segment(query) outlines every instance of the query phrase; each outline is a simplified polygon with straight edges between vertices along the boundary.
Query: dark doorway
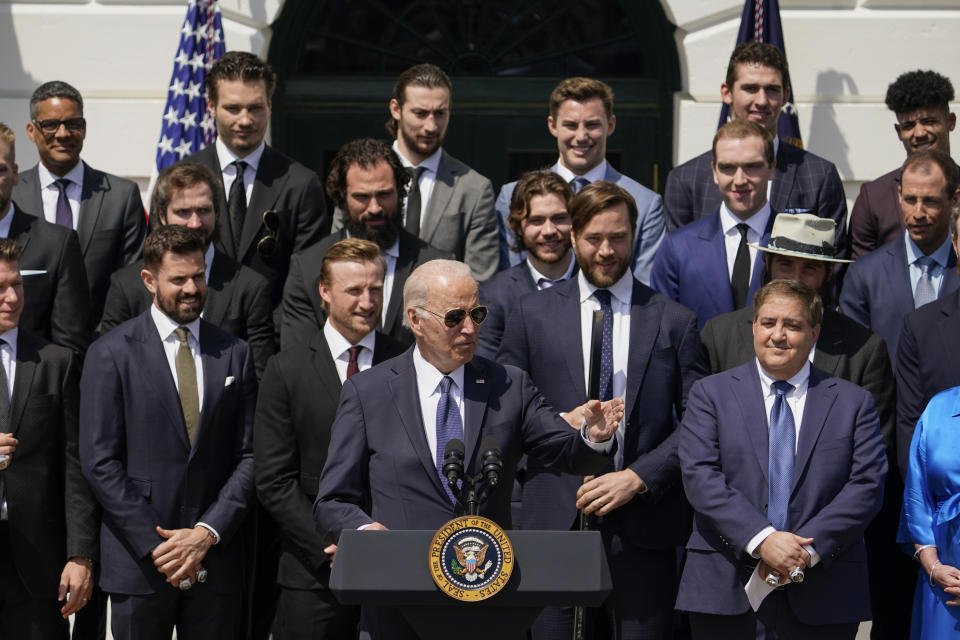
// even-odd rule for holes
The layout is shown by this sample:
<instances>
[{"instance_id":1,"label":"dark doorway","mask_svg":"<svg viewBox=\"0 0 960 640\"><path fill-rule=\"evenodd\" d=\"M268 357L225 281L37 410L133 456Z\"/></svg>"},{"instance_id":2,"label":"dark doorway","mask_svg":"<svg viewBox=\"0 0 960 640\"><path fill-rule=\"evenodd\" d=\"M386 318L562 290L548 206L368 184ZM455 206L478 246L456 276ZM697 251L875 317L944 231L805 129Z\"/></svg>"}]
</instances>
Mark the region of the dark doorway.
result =
<instances>
[{"instance_id":1,"label":"dark doorway","mask_svg":"<svg viewBox=\"0 0 960 640\"><path fill-rule=\"evenodd\" d=\"M445 148L499 186L529 169L551 165L557 160L556 144L546 127L548 93L564 77L582 75L604 79L614 89L617 129L608 142L608 158L617 169L659 192L670 166L672 154L673 94L679 87L679 68L673 29L657 0L529 0L523 3L501 0L286 0L272 37L269 59L281 78L273 103L272 144L325 176L328 162L343 143L360 136L388 137L384 127L394 78L405 68L424 61L438 65L450 75L454 86L452 115Z\"/></svg>"}]
</instances>

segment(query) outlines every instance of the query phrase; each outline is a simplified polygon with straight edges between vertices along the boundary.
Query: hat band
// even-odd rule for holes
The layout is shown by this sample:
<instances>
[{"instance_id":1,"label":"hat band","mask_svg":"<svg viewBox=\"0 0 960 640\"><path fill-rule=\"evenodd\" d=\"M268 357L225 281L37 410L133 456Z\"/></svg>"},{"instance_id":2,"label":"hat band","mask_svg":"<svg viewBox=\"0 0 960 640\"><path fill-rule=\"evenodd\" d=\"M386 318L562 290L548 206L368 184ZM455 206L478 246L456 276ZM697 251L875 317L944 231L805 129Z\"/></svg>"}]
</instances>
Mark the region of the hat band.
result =
<instances>
[{"instance_id":1,"label":"hat band","mask_svg":"<svg viewBox=\"0 0 960 640\"><path fill-rule=\"evenodd\" d=\"M819 246L798 242L788 238L779 236L771 238L769 246L775 249L789 251L833 258L835 254L835 250L834 245L826 242Z\"/></svg>"}]
</instances>

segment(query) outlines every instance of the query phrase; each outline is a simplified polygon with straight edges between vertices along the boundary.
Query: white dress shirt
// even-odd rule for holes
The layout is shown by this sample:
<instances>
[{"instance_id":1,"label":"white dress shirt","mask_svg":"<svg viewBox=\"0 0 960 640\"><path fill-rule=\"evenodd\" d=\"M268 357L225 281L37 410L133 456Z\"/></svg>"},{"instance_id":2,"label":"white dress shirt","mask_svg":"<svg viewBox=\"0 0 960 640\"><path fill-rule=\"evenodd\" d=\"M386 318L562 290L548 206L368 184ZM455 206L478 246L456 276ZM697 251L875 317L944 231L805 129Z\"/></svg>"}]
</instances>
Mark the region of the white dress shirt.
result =
<instances>
[{"instance_id":1,"label":"white dress shirt","mask_svg":"<svg viewBox=\"0 0 960 640\"><path fill-rule=\"evenodd\" d=\"M245 199L248 205L250 203L256 175L265 147L264 141L258 147L246 156L241 158L232 152L219 137L215 142L217 154L220 165L225 194L229 197L231 187L236 177L236 166L232 164L239 159L247 163L244 174Z\"/></svg>"},{"instance_id":2,"label":"white dress shirt","mask_svg":"<svg viewBox=\"0 0 960 640\"><path fill-rule=\"evenodd\" d=\"M41 192L41 197L43 208L43 212L28 212L35 214L40 213L47 222L56 223L56 213L59 196L59 189L55 183L60 177L54 175L41 163L37 163L38 179ZM66 189L66 195L71 209L73 228L76 229L78 224L79 209L82 192L84 173L84 164L79 160L76 165L61 178L71 180Z\"/></svg>"},{"instance_id":3,"label":"white dress shirt","mask_svg":"<svg viewBox=\"0 0 960 640\"><path fill-rule=\"evenodd\" d=\"M12 403L12 394L15 377L16 367L16 353L18 332L18 328L15 327L0 334L0 338L5 342L0 349L0 364L2 364L7 381L7 391L8 400ZM8 520L6 496L0 495L0 520Z\"/></svg>"},{"instance_id":4,"label":"white dress shirt","mask_svg":"<svg viewBox=\"0 0 960 640\"><path fill-rule=\"evenodd\" d=\"M526 261L530 274L539 291L543 289L540 285L540 279L552 280L541 273L535 268L528 257ZM570 278L577 266L577 262L571 248L570 262L564 275L553 281L556 283Z\"/></svg>"},{"instance_id":5,"label":"white dress shirt","mask_svg":"<svg viewBox=\"0 0 960 640\"><path fill-rule=\"evenodd\" d=\"M328 318L324 324L323 331L330 353L336 367L341 383L345 382L349 361L349 350L353 345L338 330L333 327ZM362 338L356 345L363 347L357 355L358 371L365 371L373 365L373 353L375 345L375 334L372 330Z\"/></svg>"},{"instance_id":6,"label":"white dress shirt","mask_svg":"<svg viewBox=\"0 0 960 640\"><path fill-rule=\"evenodd\" d=\"M464 365L459 366L448 374L444 374L425 360L416 345L413 352L413 363L417 378L417 384L418 396L422 414L424 429L433 460L437 458L437 445L436 430L437 408L440 397L440 384L444 376L448 376L454 381L450 388L450 393L460 415L462 425L465 433L467 428L463 407Z\"/></svg>"},{"instance_id":7,"label":"white dress shirt","mask_svg":"<svg viewBox=\"0 0 960 640\"><path fill-rule=\"evenodd\" d=\"M581 177L585 179L590 183L605 179L607 171L607 162L605 159L595 167L582 175L578 175L574 173L564 165L561 157L555 165L557 170L556 173L559 175L569 184L577 177Z\"/></svg>"},{"instance_id":8,"label":"white dress shirt","mask_svg":"<svg viewBox=\"0 0 960 640\"><path fill-rule=\"evenodd\" d=\"M759 244L766 229L771 213L771 208L768 200L759 211L746 220L740 220L729 210L723 201L720 206L720 222L722 231L724 235L724 240L728 273L728 279L732 281L734 265L741 238L740 231L735 227L741 223L746 223L749 227L747 233L747 242L754 244ZM748 247L750 258L750 274L752 275L758 251L755 247Z\"/></svg>"},{"instance_id":9,"label":"white dress shirt","mask_svg":"<svg viewBox=\"0 0 960 640\"><path fill-rule=\"evenodd\" d=\"M9 237L14 211L13 201L11 201L8 205L6 210L0 218L0 237L5 238ZM24 275L22 268L21 270L21 275Z\"/></svg>"},{"instance_id":10,"label":"white dress shirt","mask_svg":"<svg viewBox=\"0 0 960 640\"><path fill-rule=\"evenodd\" d=\"M395 273L397 264L399 257L399 238L387 249L380 249L380 255L384 259L386 266L383 285L383 296L380 325L384 327L389 307L389 304L392 297L392 291L395 280ZM352 238L351 234L347 231L346 238Z\"/></svg>"},{"instance_id":11,"label":"white dress shirt","mask_svg":"<svg viewBox=\"0 0 960 640\"><path fill-rule=\"evenodd\" d=\"M442 148L439 148L418 165L412 164L401 152L397 141L395 140L392 147L404 167L409 168L424 167L425 171L421 174L419 181L420 199L421 197L420 229L426 228L428 206L436 183L439 165L442 154ZM406 223L407 204L409 200L409 195L404 201L402 214L404 226ZM407 193L414 188L411 180Z\"/></svg>"},{"instance_id":12,"label":"white dress shirt","mask_svg":"<svg viewBox=\"0 0 960 640\"><path fill-rule=\"evenodd\" d=\"M176 370L176 357L180 344L179 339L175 332L178 327L183 326L188 330L187 343L193 357L196 371L199 406L202 414L204 394L203 368L198 339L199 335L199 318L185 325L180 325L167 316L154 304L150 309L152 317L163 345L166 359L179 394L179 382Z\"/></svg>"},{"instance_id":13,"label":"white dress shirt","mask_svg":"<svg viewBox=\"0 0 960 640\"><path fill-rule=\"evenodd\" d=\"M930 256L934 261L929 270L934 289L938 298L951 250L951 238L949 234L942 245L933 252ZM922 270L916 261L925 256L911 238L908 231L904 231L904 240L906 247L906 252L911 289L911 296L914 293L922 273Z\"/></svg>"}]
</instances>

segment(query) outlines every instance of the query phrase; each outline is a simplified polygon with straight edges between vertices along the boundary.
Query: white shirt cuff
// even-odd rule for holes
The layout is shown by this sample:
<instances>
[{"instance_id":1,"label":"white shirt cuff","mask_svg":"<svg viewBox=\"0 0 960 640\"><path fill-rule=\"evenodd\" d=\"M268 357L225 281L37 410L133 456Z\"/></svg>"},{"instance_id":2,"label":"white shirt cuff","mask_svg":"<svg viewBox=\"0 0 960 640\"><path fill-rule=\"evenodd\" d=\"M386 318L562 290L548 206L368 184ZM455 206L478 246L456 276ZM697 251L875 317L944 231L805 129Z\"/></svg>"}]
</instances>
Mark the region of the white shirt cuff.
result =
<instances>
[{"instance_id":1,"label":"white shirt cuff","mask_svg":"<svg viewBox=\"0 0 960 640\"><path fill-rule=\"evenodd\" d=\"M616 437L611 437L607 440L603 442L597 443L590 441L587 435L587 423L585 418L581 423L580 433L583 440L589 447L595 451L602 453L609 453L611 450Z\"/></svg>"},{"instance_id":2,"label":"white shirt cuff","mask_svg":"<svg viewBox=\"0 0 960 640\"><path fill-rule=\"evenodd\" d=\"M214 544L218 544L222 538L217 531L210 525L203 522L199 522L194 526L201 526L205 528L214 536L215 540Z\"/></svg>"},{"instance_id":3,"label":"white shirt cuff","mask_svg":"<svg viewBox=\"0 0 960 640\"><path fill-rule=\"evenodd\" d=\"M756 550L765 538L771 534L776 532L775 528L771 526L767 526L749 540L744 550L756 560L760 557Z\"/></svg>"}]
</instances>

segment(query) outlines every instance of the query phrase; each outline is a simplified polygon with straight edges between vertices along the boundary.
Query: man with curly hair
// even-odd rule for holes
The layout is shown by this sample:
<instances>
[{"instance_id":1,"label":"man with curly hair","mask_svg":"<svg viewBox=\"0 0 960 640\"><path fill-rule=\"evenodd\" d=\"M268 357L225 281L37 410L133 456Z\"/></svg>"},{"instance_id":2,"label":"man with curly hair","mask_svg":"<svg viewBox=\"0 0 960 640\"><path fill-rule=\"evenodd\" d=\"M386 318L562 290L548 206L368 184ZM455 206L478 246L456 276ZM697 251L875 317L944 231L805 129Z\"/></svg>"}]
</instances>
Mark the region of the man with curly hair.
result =
<instances>
[{"instance_id":1,"label":"man with curly hair","mask_svg":"<svg viewBox=\"0 0 960 640\"><path fill-rule=\"evenodd\" d=\"M950 154L949 134L955 129L956 117L948 105L954 98L954 89L949 79L933 70L915 70L901 74L888 88L885 99L887 107L896 114L897 122L894 127L908 155L931 148ZM852 210L849 230L853 258L858 258L882 246L903 232L904 226L898 195L900 172L899 167L863 185Z\"/></svg>"}]
</instances>

